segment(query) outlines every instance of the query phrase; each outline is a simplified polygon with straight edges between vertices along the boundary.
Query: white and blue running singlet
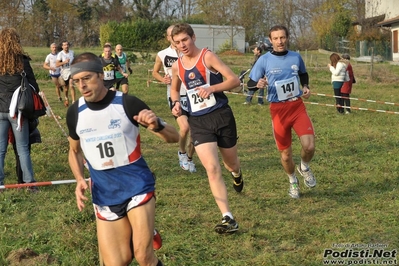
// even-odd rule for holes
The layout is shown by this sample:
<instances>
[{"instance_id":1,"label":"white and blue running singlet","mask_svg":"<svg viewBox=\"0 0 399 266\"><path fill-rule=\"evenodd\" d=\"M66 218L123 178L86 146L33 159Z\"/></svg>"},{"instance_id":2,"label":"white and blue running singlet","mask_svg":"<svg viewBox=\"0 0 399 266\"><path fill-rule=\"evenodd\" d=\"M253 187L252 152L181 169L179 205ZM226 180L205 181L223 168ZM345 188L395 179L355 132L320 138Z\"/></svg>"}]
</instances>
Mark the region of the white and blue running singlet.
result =
<instances>
[{"instance_id":1,"label":"white and blue running singlet","mask_svg":"<svg viewBox=\"0 0 399 266\"><path fill-rule=\"evenodd\" d=\"M259 58L257 62L252 69L249 76L253 80L257 82L260 78L266 77L268 82L268 91L267 100L270 102L278 102L287 100L294 97L299 97L303 94L301 87L299 76L299 73L306 73L306 69L303 61L301 57L298 53L289 50L286 55L275 55L269 52Z\"/></svg>"},{"instance_id":2,"label":"white and blue running singlet","mask_svg":"<svg viewBox=\"0 0 399 266\"><path fill-rule=\"evenodd\" d=\"M83 97L79 98L78 109L78 118L76 131L80 139L81 146L88 163L91 178L93 185L93 203L100 205L114 205L122 203L133 196L154 191L155 182L152 174L141 154L140 143L140 136L138 126L133 124L127 116L123 104L123 96L122 92L117 92L111 103L104 109L94 111L88 108ZM101 121L97 120L101 116Z\"/></svg>"}]
</instances>

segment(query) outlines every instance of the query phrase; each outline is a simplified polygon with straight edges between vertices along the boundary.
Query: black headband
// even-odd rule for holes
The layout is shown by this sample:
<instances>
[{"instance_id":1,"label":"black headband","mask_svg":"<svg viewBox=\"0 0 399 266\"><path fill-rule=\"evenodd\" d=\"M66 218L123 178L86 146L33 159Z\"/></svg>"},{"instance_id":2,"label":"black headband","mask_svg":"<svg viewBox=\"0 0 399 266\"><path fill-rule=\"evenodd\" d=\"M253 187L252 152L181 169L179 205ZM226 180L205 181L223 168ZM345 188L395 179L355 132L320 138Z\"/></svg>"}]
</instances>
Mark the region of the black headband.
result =
<instances>
[{"instance_id":1,"label":"black headband","mask_svg":"<svg viewBox=\"0 0 399 266\"><path fill-rule=\"evenodd\" d=\"M84 61L71 65L70 72L71 70L71 77L76 74L82 72L86 71L88 72L103 73L103 69L102 65L95 61Z\"/></svg>"}]
</instances>

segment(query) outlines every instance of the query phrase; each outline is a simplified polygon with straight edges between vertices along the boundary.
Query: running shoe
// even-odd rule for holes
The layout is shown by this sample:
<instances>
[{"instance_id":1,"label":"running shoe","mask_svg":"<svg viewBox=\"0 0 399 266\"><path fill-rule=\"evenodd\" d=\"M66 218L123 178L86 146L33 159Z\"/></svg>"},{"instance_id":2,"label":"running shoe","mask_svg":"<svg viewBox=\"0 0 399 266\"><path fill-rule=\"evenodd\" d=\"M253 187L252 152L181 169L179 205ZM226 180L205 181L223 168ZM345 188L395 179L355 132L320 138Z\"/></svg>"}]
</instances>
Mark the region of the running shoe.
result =
<instances>
[{"instance_id":1,"label":"running shoe","mask_svg":"<svg viewBox=\"0 0 399 266\"><path fill-rule=\"evenodd\" d=\"M232 176L234 181L233 182L233 188L234 188L236 192L241 192L243 190L244 182L242 178L242 173L240 169L240 173L239 177L235 177L232 172L231 174Z\"/></svg>"},{"instance_id":2,"label":"running shoe","mask_svg":"<svg viewBox=\"0 0 399 266\"><path fill-rule=\"evenodd\" d=\"M298 171L304 178L304 183L307 187L312 188L316 186L316 180L310 168L309 168L306 170L302 170L300 165L296 167Z\"/></svg>"},{"instance_id":3,"label":"running shoe","mask_svg":"<svg viewBox=\"0 0 399 266\"><path fill-rule=\"evenodd\" d=\"M27 191L31 193L38 193L39 191L38 187L36 186L29 186L28 188L27 186Z\"/></svg>"},{"instance_id":4,"label":"running shoe","mask_svg":"<svg viewBox=\"0 0 399 266\"><path fill-rule=\"evenodd\" d=\"M220 224L217 224L214 229L215 229L216 232L220 234L229 234L233 233L237 231L239 227L237 222L233 219L226 215L227 216L224 216Z\"/></svg>"},{"instance_id":5,"label":"running shoe","mask_svg":"<svg viewBox=\"0 0 399 266\"><path fill-rule=\"evenodd\" d=\"M179 162L180 167L184 170L189 170L188 158L186 153L182 154L181 154L179 150L178 152Z\"/></svg>"},{"instance_id":6,"label":"running shoe","mask_svg":"<svg viewBox=\"0 0 399 266\"><path fill-rule=\"evenodd\" d=\"M156 228L155 230L154 228L153 244L153 249L155 250L159 250L162 246L162 240L161 236Z\"/></svg>"},{"instance_id":7,"label":"running shoe","mask_svg":"<svg viewBox=\"0 0 399 266\"><path fill-rule=\"evenodd\" d=\"M194 163L191 159L191 161L188 161L189 172L191 173L195 173L196 172L196 168Z\"/></svg>"},{"instance_id":8,"label":"running shoe","mask_svg":"<svg viewBox=\"0 0 399 266\"><path fill-rule=\"evenodd\" d=\"M300 197L299 188L299 186L297 182L293 183L290 183L289 191L288 193L290 197L297 199Z\"/></svg>"}]
</instances>

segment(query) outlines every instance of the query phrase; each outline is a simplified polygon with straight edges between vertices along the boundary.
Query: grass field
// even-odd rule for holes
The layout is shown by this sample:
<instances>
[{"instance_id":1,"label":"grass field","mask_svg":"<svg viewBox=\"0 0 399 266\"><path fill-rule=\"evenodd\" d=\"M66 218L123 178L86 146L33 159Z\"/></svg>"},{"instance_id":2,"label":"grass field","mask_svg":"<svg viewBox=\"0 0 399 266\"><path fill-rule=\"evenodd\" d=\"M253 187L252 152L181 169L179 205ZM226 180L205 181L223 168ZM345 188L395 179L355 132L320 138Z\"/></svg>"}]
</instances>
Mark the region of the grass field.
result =
<instances>
[{"instance_id":1,"label":"grass field","mask_svg":"<svg viewBox=\"0 0 399 266\"><path fill-rule=\"evenodd\" d=\"M306 105L316 131L316 153L311 165L318 182L317 187L311 190L301 184L302 197L297 201L288 196L288 177L284 174L273 139L268 105L258 106L254 98L252 106L243 105L246 96L239 94L227 94L237 121L239 137L238 147L245 183L244 191L240 195L234 191L229 173L224 170L231 208L240 226L239 232L229 236L218 236L212 229L221 217L210 191L205 172L195 156L198 172L191 174L180 169L177 160L177 144L166 144L145 130L141 130L143 155L157 177L156 226L163 236L163 247L156 254L167 266L196 265L231 266L254 265L323 265L325 250L331 249L335 252L344 252L344 244L355 244L354 251L365 249L391 251L399 248L398 193L399 147L398 121L399 103L398 83L399 67L383 63L373 65L372 75L370 65L352 62L357 81L350 96L360 98L352 101L352 106L365 109L355 111L350 115L338 115L334 107L326 106L335 102L327 67L328 55L315 52L303 54L308 67L312 95ZM30 194L24 190L6 189L0 196L0 265L51 265L84 266L99 265L93 211L89 203L82 213L75 206L74 184L40 187L40 193ZM54 113L62 118L57 125L53 117L41 117L39 126L43 143L31 146L36 181L64 180L74 179L67 161L68 142L65 133L65 108L57 100L53 86L41 66L48 49L30 47L29 51L36 75ZM141 62L133 65L134 74L129 78L131 93L142 99L160 116L170 124L176 125L167 106L165 86L152 83L147 87L148 72L153 62ZM249 67L253 55L220 57L237 73ZM6 160L6 184L16 184L14 152L9 148ZM16 254L23 249L31 249L38 255L19 262ZM293 148L295 162L299 162L299 142L294 134ZM389 253L385 260L396 266L393 255ZM368 248L367 244L375 244L380 246ZM74 49L77 54L84 50ZM377 265L375 261L366 265Z\"/></svg>"}]
</instances>

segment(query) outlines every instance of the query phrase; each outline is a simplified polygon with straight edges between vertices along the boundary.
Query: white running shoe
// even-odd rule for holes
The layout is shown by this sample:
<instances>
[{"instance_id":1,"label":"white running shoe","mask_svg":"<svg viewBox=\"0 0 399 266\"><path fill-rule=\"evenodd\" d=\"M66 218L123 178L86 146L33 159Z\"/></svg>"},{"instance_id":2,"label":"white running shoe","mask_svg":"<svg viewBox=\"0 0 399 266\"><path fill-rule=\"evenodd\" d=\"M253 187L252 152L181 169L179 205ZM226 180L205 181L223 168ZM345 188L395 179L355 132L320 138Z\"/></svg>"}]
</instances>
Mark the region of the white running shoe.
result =
<instances>
[{"instance_id":1,"label":"white running shoe","mask_svg":"<svg viewBox=\"0 0 399 266\"><path fill-rule=\"evenodd\" d=\"M305 171L301 169L301 165L298 165L297 168L298 172L304 177L304 183L307 187L312 188L316 186L316 180L310 168L309 168Z\"/></svg>"},{"instance_id":2,"label":"white running shoe","mask_svg":"<svg viewBox=\"0 0 399 266\"><path fill-rule=\"evenodd\" d=\"M298 183L294 182L296 183L290 183L289 192L289 196L295 199L298 199L300 196L299 187Z\"/></svg>"},{"instance_id":3,"label":"white running shoe","mask_svg":"<svg viewBox=\"0 0 399 266\"><path fill-rule=\"evenodd\" d=\"M180 167L184 170L189 170L189 166L187 154L185 153L186 154L181 154L179 150L178 152L179 162Z\"/></svg>"},{"instance_id":4,"label":"white running shoe","mask_svg":"<svg viewBox=\"0 0 399 266\"><path fill-rule=\"evenodd\" d=\"M194 162L192 161L188 161L188 164L190 173L192 173L196 172L196 168Z\"/></svg>"}]
</instances>

